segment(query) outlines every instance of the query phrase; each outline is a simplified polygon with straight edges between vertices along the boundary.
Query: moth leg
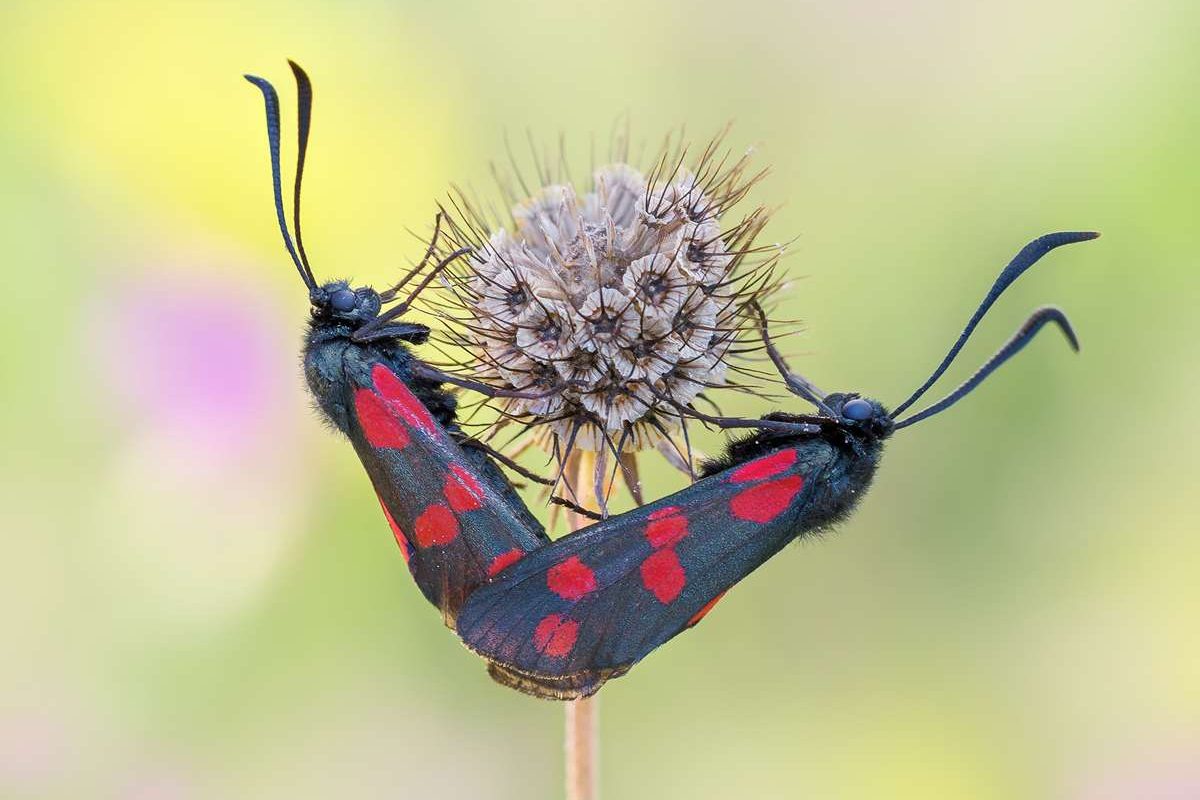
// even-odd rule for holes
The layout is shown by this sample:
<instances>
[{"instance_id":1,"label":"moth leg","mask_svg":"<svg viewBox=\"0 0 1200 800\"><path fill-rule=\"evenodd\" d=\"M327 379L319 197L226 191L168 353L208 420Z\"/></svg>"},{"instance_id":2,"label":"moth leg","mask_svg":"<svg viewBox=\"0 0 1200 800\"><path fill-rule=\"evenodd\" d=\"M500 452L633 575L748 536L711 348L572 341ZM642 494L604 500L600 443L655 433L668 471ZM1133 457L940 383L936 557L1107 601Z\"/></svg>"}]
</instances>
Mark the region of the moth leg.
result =
<instances>
[{"instance_id":1,"label":"moth leg","mask_svg":"<svg viewBox=\"0 0 1200 800\"><path fill-rule=\"evenodd\" d=\"M465 439L460 441L461 446L482 451L490 457L525 478L536 483L547 486L553 485L553 481L543 477L527 469L499 451L476 439Z\"/></svg>"},{"instance_id":2,"label":"moth leg","mask_svg":"<svg viewBox=\"0 0 1200 800\"><path fill-rule=\"evenodd\" d=\"M557 386L538 392L534 392L496 388L481 382L447 373L423 363L414 362L413 371L415 375L434 381L448 383L463 388L471 390L489 397L514 398L531 400L542 399L560 393L564 387Z\"/></svg>"},{"instance_id":3,"label":"moth leg","mask_svg":"<svg viewBox=\"0 0 1200 800\"><path fill-rule=\"evenodd\" d=\"M608 517L578 505L565 498L553 494L549 499L549 503L565 507L577 514L595 521L602 521Z\"/></svg>"},{"instance_id":4,"label":"moth leg","mask_svg":"<svg viewBox=\"0 0 1200 800\"><path fill-rule=\"evenodd\" d=\"M756 419L710 415L679 403L647 383L648 390L660 399L675 408L680 415L690 417L723 429L752 429L771 430L784 433L799 434L804 433L808 434L817 433L822 430L822 423L832 421L818 417L796 416L793 421L763 418Z\"/></svg>"},{"instance_id":5,"label":"moth leg","mask_svg":"<svg viewBox=\"0 0 1200 800\"><path fill-rule=\"evenodd\" d=\"M416 265L396 284L387 290L380 293L380 297L383 302L388 302L394 298L397 292L401 289L424 268L436 251L441 229L444 213L440 210L435 217L434 230L427 249L420 262Z\"/></svg>"},{"instance_id":6,"label":"moth leg","mask_svg":"<svg viewBox=\"0 0 1200 800\"><path fill-rule=\"evenodd\" d=\"M422 344L427 340L430 332L429 327L416 323L396 323L379 328L369 329L365 326L354 332L351 337L355 342L362 343L391 339L400 339L417 344Z\"/></svg>"},{"instance_id":7,"label":"moth leg","mask_svg":"<svg viewBox=\"0 0 1200 800\"><path fill-rule=\"evenodd\" d=\"M790 391L811 403L828 416L836 419L838 415L823 402L824 394L809 380L791 370L783 357L774 344L769 332L767 317L761 306L755 301L749 301L748 306L756 317L760 335L768 355Z\"/></svg>"},{"instance_id":8,"label":"moth leg","mask_svg":"<svg viewBox=\"0 0 1200 800\"><path fill-rule=\"evenodd\" d=\"M391 307L381 311L379 315L363 325L354 333L353 338L357 341L368 341L375 336L378 331L384 329L409 310L417 297L439 274L458 259L471 253L472 249L468 247L463 247L455 250L438 262L421 281L405 300Z\"/></svg>"},{"instance_id":9,"label":"moth leg","mask_svg":"<svg viewBox=\"0 0 1200 800\"><path fill-rule=\"evenodd\" d=\"M785 433L819 433L822 429L820 425L806 422L792 422L780 420L762 419L752 419L710 415L682 406L676 406L677 410L682 414L723 429L757 429L777 431Z\"/></svg>"},{"instance_id":10,"label":"moth leg","mask_svg":"<svg viewBox=\"0 0 1200 800\"><path fill-rule=\"evenodd\" d=\"M475 439L467 439L460 442L462 446L482 451L490 457L525 478L536 483L547 486L553 486L555 481L542 477L524 467L493 448ZM550 503L565 507L582 516L598 521L605 517L557 495L552 495L549 499Z\"/></svg>"}]
</instances>

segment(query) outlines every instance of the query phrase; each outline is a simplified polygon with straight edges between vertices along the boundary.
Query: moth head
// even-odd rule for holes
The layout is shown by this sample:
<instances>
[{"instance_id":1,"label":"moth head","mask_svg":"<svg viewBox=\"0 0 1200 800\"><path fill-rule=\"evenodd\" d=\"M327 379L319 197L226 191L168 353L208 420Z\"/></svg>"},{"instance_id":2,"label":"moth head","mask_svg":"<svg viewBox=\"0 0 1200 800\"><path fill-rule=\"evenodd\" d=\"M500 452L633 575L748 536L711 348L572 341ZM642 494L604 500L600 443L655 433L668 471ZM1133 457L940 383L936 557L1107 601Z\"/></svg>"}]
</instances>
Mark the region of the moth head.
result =
<instances>
[{"instance_id":1,"label":"moth head","mask_svg":"<svg viewBox=\"0 0 1200 800\"><path fill-rule=\"evenodd\" d=\"M857 393L832 393L823 397L823 403L835 417L841 427L874 438L886 438L895 427L894 421L882 404L873 399L863 397Z\"/></svg>"},{"instance_id":2,"label":"moth head","mask_svg":"<svg viewBox=\"0 0 1200 800\"><path fill-rule=\"evenodd\" d=\"M340 280L327 283L310 292L310 301L312 305L314 317L325 318L352 324L362 324L377 316L381 307L381 301L378 293L369 287L354 288L346 281Z\"/></svg>"},{"instance_id":3,"label":"moth head","mask_svg":"<svg viewBox=\"0 0 1200 800\"><path fill-rule=\"evenodd\" d=\"M313 91L310 80L299 64L289 61L297 86L298 108L298 133L297 156L293 189L292 224L290 231L284 209L280 161L280 119L278 95L272 84L258 76L246 75L246 79L260 90L264 99L276 216L285 246L308 292L315 319L349 326L354 340L364 343L378 339L400 339L416 343L424 342L430 332L426 326L404 322L399 319L414 299L415 293L402 303L393 304L383 311L384 305L394 300L397 290L421 270L414 270L397 286L381 294L370 287L353 287L344 279L319 285L316 281L302 240L300 206L302 181L311 121Z\"/></svg>"},{"instance_id":4,"label":"moth head","mask_svg":"<svg viewBox=\"0 0 1200 800\"><path fill-rule=\"evenodd\" d=\"M430 331L428 326L389 319L378 336L370 336L371 328L379 322L384 300L380 293L369 287L354 287L344 279L327 283L310 293L313 318L320 321L344 325L350 328L352 338L366 342L374 338L401 339L418 345L427 340Z\"/></svg>"}]
</instances>

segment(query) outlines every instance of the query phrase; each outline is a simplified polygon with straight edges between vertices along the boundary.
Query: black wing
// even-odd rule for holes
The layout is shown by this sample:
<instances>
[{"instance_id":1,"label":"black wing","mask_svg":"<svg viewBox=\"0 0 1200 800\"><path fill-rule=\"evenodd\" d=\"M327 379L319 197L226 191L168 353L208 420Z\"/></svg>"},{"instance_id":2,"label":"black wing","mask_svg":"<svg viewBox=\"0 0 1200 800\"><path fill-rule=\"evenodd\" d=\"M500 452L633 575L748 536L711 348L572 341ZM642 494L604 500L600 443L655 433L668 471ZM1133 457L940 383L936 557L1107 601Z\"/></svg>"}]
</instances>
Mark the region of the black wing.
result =
<instances>
[{"instance_id":1,"label":"black wing","mask_svg":"<svg viewBox=\"0 0 1200 800\"><path fill-rule=\"evenodd\" d=\"M440 609L451 627L463 602L480 584L548 541L542 529L522 505L504 475L480 452L461 448L434 419L422 403L396 374L381 362L371 366L369 385L364 386L348 372L353 422L351 438L377 492L385 514L417 583L428 600Z\"/></svg>"},{"instance_id":2,"label":"black wing","mask_svg":"<svg viewBox=\"0 0 1200 800\"><path fill-rule=\"evenodd\" d=\"M468 646L490 660L492 677L514 688L543 697L561 699L590 695L607 679L621 675L651 651L698 621L723 593L810 526L805 513L821 497L824 473L837 457L832 447L820 440L782 448L708 478L658 502L595 524L531 553L470 596L458 617L457 632Z\"/></svg>"}]
</instances>

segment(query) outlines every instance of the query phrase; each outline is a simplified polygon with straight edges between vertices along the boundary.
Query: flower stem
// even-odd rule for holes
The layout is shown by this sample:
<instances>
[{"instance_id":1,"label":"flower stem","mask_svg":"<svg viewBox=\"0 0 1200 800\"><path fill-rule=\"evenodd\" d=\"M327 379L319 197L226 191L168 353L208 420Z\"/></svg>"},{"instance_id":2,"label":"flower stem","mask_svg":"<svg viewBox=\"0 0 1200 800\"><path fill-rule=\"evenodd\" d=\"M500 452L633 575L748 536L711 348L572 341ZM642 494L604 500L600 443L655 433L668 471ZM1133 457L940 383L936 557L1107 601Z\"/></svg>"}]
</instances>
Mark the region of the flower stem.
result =
<instances>
[{"instance_id":1,"label":"flower stem","mask_svg":"<svg viewBox=\"0 0 1200 800\"><path fill-rule=\"evenodd\" d=\"M566 800L598 800L597 782L598 750L597 730L598 710L598 698L594 696L566 702L565 710Z\"/></svg>"},{"instance_id":2,"label":"flower stem","mask_svg":"<svg viewBox=\"0 0 1200 800\"><path fill-rule=\"evenodd\" d=\"M599 700L596 695L566 702L564 740L566 800L598 800L598 729ZM576 463L567 465L567 476L575 487L591 487L596 464L596 453L578 450L567 456ZM571 512L567 517L572 531L590 524L590 520ZM581 504L594 510L599 507L592 491L581 491L579 495Z\"/></svg>"}]
</instances>

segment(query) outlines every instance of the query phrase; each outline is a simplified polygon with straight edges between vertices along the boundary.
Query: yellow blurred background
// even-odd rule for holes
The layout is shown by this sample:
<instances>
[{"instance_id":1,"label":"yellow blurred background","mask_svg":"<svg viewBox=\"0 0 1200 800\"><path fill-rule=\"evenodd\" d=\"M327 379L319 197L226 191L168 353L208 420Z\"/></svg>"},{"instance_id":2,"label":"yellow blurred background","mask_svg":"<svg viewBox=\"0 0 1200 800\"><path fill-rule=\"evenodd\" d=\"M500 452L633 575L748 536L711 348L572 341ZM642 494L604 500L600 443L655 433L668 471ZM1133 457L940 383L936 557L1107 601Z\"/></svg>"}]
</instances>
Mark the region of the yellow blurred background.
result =
<instances>
[{"instance_id":1,"label":"yellow blurred background","mask_svg":"<svg viewBox=\"0 0 1200 800\"><path fill-rule=\"evenodd\" d=\"M239 77L248 70L277 81L289 130L294 98L284 58L300 60L317 86L306 195L306 242L318 275L384 283L421 251L406 228L424 231L451 181L486 186L505 131L571 141L583 152L624 113L650 142L681 123L701 138L733 118L735 143L756 145L773 172L753 197L781 208L767 237L797 240L786 265L797 278L783 311L804 319L809 333L789 345L795 363L825 389L859 389L894 404L931 370L1001 265L1030 238L1053 229L1101 229L1103 239L1058 251L1010 291L951 374L965 376L1036 304L1058 302L1071 314L1085 346L1078 358L1048 335L955 411L895 437L870 498L836 536L788 548L735 590L706 622L603 690L601 783L605 798L1200 798L1200 520L1195 493L1200 424L1197 204L1200 179L1200 6L1180 0L1071 2L629 2L38 2L9 0L0 11L0 223L6 267L0 612L0 798L551 798L561 791L561 708L496 687L414 590L352 449L325 431L307 405L296 358L307 302L273 226L260 95ZM768 406L745 397L726 410L757 415Z\"/></svg>"}]
</instances>

